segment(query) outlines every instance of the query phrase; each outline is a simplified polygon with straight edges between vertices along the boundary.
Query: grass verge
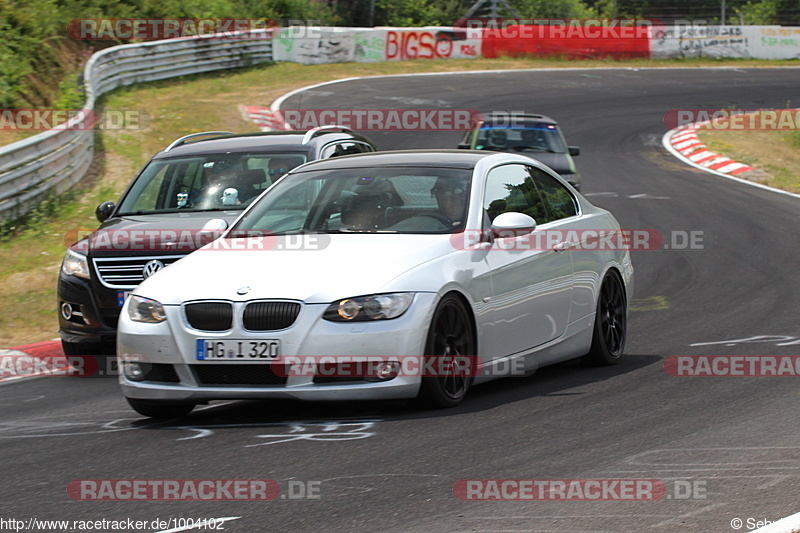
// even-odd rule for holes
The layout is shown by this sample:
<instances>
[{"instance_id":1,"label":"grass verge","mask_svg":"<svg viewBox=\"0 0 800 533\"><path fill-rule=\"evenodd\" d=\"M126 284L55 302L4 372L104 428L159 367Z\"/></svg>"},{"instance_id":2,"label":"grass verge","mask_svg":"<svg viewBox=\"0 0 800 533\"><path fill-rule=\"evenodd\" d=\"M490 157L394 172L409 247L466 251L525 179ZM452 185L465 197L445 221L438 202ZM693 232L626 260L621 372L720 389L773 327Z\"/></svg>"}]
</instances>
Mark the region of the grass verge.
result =
<instances>
[{"instance_id":1,"label":"grass verge","mask_svg":"<svg viewBox=\"0 0 800 533\"><path fill-rule=\"evenodd\" d=\"M114 91L101 99L98 110L136 111L147 117L144 129L98 131L96 138L96 157L90 176L68 197L54 201L42 208L21 227L6 225L0 236L0 260L4 266L0 276L0 347L8 347L57 337L56 298L56 281L61 260L68 244L66 236L77 230L97 228L93 210L102 201L115 200L139 168L154 154L180 135L207 130L256 131L255 125L241 116L237 108L238 104L268 105L277 97L295 88L345 77L409 73L540 68L572 68L717 67L758 68L790 65L796 67L796 62L780 61L691 59L654 61L634 60L621 62L606 60L573 61L554 59L462 60L388 62L367 64L355 63L308 66L288 63L167 80ZM0 135L0 143L13 141L14 134Z\"/></svg>"},{"instance_id":2,"label":"grass verge","mask_svg":"<svg viewBox=\"0 0 800 533\"><path fill-rule=\"evenodd\" d=\"M699 129L697 137L713 152L722 154L734 160L754 167L758 171L744 173L737 176L766 185L800 194L800 131L757 130Z\"/></svg>"}]
</instances>

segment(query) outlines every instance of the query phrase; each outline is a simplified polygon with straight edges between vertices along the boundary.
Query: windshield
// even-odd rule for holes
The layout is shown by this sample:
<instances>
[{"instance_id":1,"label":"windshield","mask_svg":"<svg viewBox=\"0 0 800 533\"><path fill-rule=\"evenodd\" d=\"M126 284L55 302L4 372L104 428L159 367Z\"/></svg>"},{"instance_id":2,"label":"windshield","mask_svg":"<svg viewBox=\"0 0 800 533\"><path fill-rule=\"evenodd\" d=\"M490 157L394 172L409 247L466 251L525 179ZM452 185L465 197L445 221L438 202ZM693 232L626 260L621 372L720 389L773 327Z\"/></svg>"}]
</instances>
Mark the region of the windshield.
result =
<instances>
[{"instance_id":1,"label":"windshield","mask_svg":"<svg viewBox=\"0 0 800 533\"><path fill-rule=\"evenodd\" d=\"M404 167L361 168L303 172L279 183L244 215L233 228L231 237L252 231L265 232L279 235L293 233L450 233L463 229L467 210L471 170L463 169Z\"/></svg>"},{"instance_id":2,"label":"windshield","mask_svg":"<svg viewBox=\"0 0 800 533\"><path fill-rule=\"evenodd\" d=\"M551 124L538 124L518 128L496 127L489 126L479 131L475 149L482 150L512 151L525 152L537 152L566 153L566 148L562 135L556 126Z\"/></svg>"},{"instance_id":3,"label":"windshield","mask_svg":"<svg viewBox=\"0 0 800 533\"><path fill-rule=\"evenodd\" d=\"M282 175L306 161L306 153L260 153L254 154L217 154L150 161L122 200L119 214L123 215L173 212L241 209L252 201Z\"/></svg>"}]
</instances>

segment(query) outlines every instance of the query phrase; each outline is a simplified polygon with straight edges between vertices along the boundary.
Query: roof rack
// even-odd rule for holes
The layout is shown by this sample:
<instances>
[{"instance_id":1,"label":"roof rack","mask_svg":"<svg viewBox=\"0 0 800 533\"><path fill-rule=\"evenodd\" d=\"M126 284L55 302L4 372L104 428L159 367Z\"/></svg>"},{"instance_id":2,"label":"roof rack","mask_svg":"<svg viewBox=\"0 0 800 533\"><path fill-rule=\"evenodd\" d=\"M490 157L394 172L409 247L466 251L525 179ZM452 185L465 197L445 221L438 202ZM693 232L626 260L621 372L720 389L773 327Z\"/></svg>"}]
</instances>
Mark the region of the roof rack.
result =
<instances>
[{"instance_id":1,"label":"roof rack","mask_svg":"<svg viewBox=\"0 0 800 533\"><path fill-rule=\"evenodd\" d=\"M306 144L315 137L327 133L332 133L336 132L347 133L355 133L352 129L344 126L338 125L327 125L314 128L306 132L301 143Z\"/></svg>"},{"instance_id":2,"label":"roof rack","mask_svg":"<svg viewBox=\"0 0 800 533\"><path fill-rule=\"evenodd\" d=\"M163 152L167 152L176 147L184 144L190 140L198 137L214 135L215 136L226 135L230 135L234 134L233 132L223 131L210 131L208 132L203 132L191 134L182 137L176 140L169 145Z\"/></svg>"}]
</instances>

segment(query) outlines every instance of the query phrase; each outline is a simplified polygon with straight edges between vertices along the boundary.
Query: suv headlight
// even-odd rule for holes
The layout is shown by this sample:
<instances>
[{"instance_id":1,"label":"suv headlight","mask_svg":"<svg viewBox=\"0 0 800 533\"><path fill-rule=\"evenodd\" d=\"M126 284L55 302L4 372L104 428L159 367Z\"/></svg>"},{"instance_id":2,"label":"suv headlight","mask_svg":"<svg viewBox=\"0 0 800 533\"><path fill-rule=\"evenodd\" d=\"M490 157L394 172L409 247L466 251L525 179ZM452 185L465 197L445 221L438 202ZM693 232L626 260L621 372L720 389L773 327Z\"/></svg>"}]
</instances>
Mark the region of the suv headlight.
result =
<instances>
[{"instance_id":1,"label":"suv headlight","mask_svg":"<svg viewBox=\"0 0 800 533\"><path fill-rule=\"evenodd\" d=\"M356 321L367 321L396 318L404 314L413 300L413 293L397 293L395 294L381 294L359 297L342 299L334 302L327 308L323 315L326 320L343 322Z\"/></svg>"},{"instance_id":2,"label":"suv headlight","mask_svg":"<svg viewBox=\"0 0 800 533\"><path fill-rule=\"evenodd\" d=\"M131 295L128 304L128 315L131 320L135 322L156 323L163 322L167 318L162 304L155 300L150 299L135 295Z\"/></svg>"},{"instance_id":3,"label":"suv headlight","mask_svg":"<svg viewBox=\"0 0 800 533\"><path fill-rule=\"evenodd\" d=\"M88 279L90 275L87 256L75 250L72 247L68 249L61 266L62 271L67 275L72 275Z\"/></svg>"}]
</instances>

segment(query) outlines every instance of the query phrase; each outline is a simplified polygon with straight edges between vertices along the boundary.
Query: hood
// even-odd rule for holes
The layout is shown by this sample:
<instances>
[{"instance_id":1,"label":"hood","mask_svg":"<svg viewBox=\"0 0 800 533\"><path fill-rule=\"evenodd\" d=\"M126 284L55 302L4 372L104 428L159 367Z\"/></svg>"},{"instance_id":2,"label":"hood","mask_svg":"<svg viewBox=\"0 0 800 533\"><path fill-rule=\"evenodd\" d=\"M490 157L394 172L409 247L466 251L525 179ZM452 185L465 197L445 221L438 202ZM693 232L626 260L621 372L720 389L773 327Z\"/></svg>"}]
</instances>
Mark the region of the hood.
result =
<instances>
[{"instance_id":1,"label":"hood","mask_svg":"<svg viewBox=\"0 0 800 533\"><path fill-rule=\"evenodd\" d=\"M281 238L273 239L268 243L250 238L221 239L163 269L142 283L134 293L168 304L179 304L184 301L202 299L249 300L261 298L289 299L315 303L327 303L342 298L384 292L392 280L422 264L456 252L449 235L333 234L326 235L290 236L297 239L293 243ZM251 288L246 295L237 295L237 290L243 287ZM297 249L300 237L308 239L303 249Z\"/></svg>"},{"instance_id":2,"label":"hood","mask_svg":"<svg viewBox=\"0 0 800 533\"><path fill-rule=\"evenodd\" d=\"M224 218L229 224L241 214L241 210L225 211L186 212L142 215L132 215L117 217L107 221L89 237L89 251L94 257L175 254L184 254L189 253L208 243L211 239L202 237L197 233L212 218Z\"/></svg>"}]
</instances>

